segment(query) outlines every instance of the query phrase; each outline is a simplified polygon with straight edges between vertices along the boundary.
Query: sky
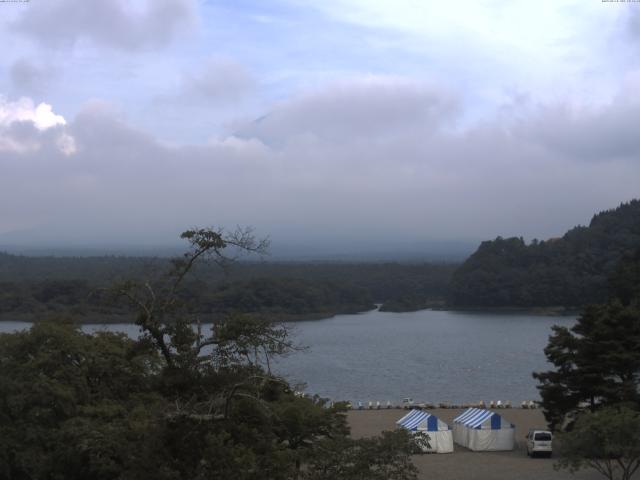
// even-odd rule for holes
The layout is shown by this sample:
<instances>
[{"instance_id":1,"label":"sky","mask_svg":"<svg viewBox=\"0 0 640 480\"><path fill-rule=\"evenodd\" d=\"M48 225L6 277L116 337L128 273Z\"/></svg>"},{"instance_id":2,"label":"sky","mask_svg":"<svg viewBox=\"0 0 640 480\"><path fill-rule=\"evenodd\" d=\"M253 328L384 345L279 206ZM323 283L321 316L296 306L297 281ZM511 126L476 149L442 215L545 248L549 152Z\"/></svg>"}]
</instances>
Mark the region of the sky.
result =
<instances>
[{"instance_id":1,"label":"sky","mask_svg":"<svg viewBox=\"0 0 640 480\"><path fill-rule=\"evenodd\" d=\"M427 242L476 241L501 235L543 239L561 235L572 226L588 223L594 213L640 196L640 3L593 0L460 0L456 2L401 0L227 0L32 0L0 4L0 243L83 245L131 244L158 245L171 244L181 231L193 226L252 225L259 235L270 235L274 244L340 251L395 248Z\"/></svg>"}]
</instances>

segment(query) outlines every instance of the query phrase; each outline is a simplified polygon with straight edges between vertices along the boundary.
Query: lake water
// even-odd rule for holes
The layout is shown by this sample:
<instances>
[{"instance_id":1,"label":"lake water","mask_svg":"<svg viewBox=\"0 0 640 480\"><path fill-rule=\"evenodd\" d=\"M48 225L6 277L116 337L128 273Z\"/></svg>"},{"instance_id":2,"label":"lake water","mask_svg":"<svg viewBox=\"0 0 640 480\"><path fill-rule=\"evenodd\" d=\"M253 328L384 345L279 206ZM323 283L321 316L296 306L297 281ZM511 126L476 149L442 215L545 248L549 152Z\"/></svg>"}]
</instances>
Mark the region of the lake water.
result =
<instances>
[{"instance_id":1,"label":"lake water","mask_svg":"<svg viewBox=\"0 0 640 480\"><path fill-rule=\"evenodd\" d=\"M418 402L451 402L456 403L497 400L517 402L539 398L531 372L549 369L543 351L553 324L569 326L575 322L575 318L520 314L464 312L423 310L409 313L391 313L374 311L353 315L340 315L329 319L297 322L289 324L298 343L309 347L308 351L293 354L276 362L273 369L294 383L304 381L308 385L306 391L337 400L396 402L407 396ZM87 332L102 329L123 331L135 337L139 329L134 325L87 325L82 328ZM0 322L0 331L12 331L30 327L26 322Z\"/></svg>"}]
</instances>

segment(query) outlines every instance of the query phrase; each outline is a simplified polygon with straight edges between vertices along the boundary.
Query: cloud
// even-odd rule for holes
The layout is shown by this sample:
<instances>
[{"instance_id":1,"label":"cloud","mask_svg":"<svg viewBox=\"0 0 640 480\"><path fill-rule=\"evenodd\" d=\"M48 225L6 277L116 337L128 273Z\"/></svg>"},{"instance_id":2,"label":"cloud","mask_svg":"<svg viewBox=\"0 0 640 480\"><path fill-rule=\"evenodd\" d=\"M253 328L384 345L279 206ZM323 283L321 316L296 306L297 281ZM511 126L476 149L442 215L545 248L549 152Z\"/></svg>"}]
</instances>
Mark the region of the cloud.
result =
<instances>
[{"instance_id":1,"label":"cloud","mask_svg":"<svg viewBox=\"0 0 640 480\"><path fill-rule=\"evenodd\" d=\"M540 105L517 128L519 134L551 149L581 160L604 161L619 158L637 161L640 155L640 137L638 133L637 121L640 116L640 71L629 73L624 80L622 89L611 101L603 105L596 106L565 102L561 103Z\"/></svg>"},{"instance_id":2,"label":"cloud","mask_svg":"<svg viewBox=\"0 0 640 480\"><path fill-rule=\"evenodd\" d=\"M36 106L30 98L24 97L15 102L11 102L0 96L0 126L7 126L15 122L32 122L35 127L39 130L45 130L56 125L65 125L66 121L62 116L54 114L51 105L45 103L41 103Z\"/></svg>"},{"instance_id":3,"label":"cloud","mask_svg":"<svg viewBox=\"0 0 640 480\"><path fill-rule=\"evenodd\" d=\"M68 155L75 153L75 143L72 136L64 132L64 127L67 123L63 116L54 113L51 105L44 103L35 105L32 99L24 97L12 102L0 96L0 150L19 152L23 153L40 149L42 142L53 138L59 150Z\"/></svg>"},{"instance_id":4,"label":"cloud","mask_svg":"<svg viewBox=\"0 0 640 480\"><path fill-rule=\"evenodd\" d=\"M208 107L228 107L244 100L256 85L256 80L245 66L229 58L217 57L209 57L191 72L183 74L179 85L176 91L156 97L156 101L160 104L165 104Z\"/></svg>"},{"instance_id":5,"label":"cloud","mask_svg":"<svg viewBox=\"0 0 640 480\"><path fill-rule=\"evenodd\" d=\"M640 11L636 8L630 8L628 14L627 18L626 16L627 25L626 25L628 33L633 40L640 43Z\"/></svg>"},{"instance_id":6,"label":"cloud","mask_svg":"<svg viewBox=\"0 0 640 480\"><path fill-rule=\"evenodd\" d=\"M230 59L218 58L210 58L204 64L201 70L192 74L186 74L183 79L182 96L198 100L219 104L232 103L239 100L253 88L255 84L254 78L244 66Z\"/></svg>"},{"instance_id":7,"label":"cloud","mask_svg":"<svg viewBox=\"0 0 640 480\"><path fill-rule=\"evenodd\" d=\"M185 226L250 224L280 243L297 242L317 245L342 242L371 245L423 239L490 238L500 234L543 238L557 235L579 222L587 222L594 212L637 196L640 163L621 160L606 149L598 162L582 158L551 142L538 130L524 136L521 129L523 119L499 119L462 130L443 128L456 110L456 102L436 93L446 90L409 83L364 79L299 96L275 107L279 123L249 135L215 139L205 144L169 145L130 124L107 104L94 102L85 106L72 121L39 131L34 122L10 122L14 142L38 140L39 148L0 151L0 232L29 219L34 226L56 225L57 230L42 233L43 240L89 243L171 241ZM60 132L74 139L74 155L66 156L60 149ZM557 110L538 111L533 123L553 122ZM571 126L557 121L555 134L560 138L571 133ZM618 110L612 105L603 115L615 116ZM397 99L397 110L389 110Z\"/></svg>"},{"instance_id":8,"label":"cloud","mask_svg":"<svg viewBox=\"0 0 640 480\"><path fill-rule=\"evenodd\" d=\"M348 139L386 137L399 134L404 135L418 131L424 134L432 133L452 119L458 109L458 100L445 89L426 83L400 77L384 76L368 76L343 81L281 103L258 121L239 128L238 133L247 137L255 137L269 144L280 143L306 135L318 139L336 141Z\"/></svg>"},{"instance_id":9,"label":"cloud","mask_svg":"<svg viewBox=\"0 0 640 480\"><path fill-rule=\"evenodd\" d=\"M0 37L10 47L1 69L8 73L4 86L13 100L0 99L0 232L24 224L56 225L70 238L133 236L153 239L193 224L253 224L264 233L304 237L320 243L334 237L363 240L470 237L479 238L513 234L543 237L556 235L600 209L638 195L640 147L636 136L640 74L628 74L637 65L638 9L562 0L546 5L519 0L498 7L494 0L420 4L412 0L328 0L313 7L298 0L270 2L208 2L197 0L32 1L10 10ZM201 36L176 45L195 21L202 21ZM96 95L125 107L121 113L103 103L79 104ZM49 64L65 77L48 89ZM509 92L517 92L518 99L499 109ZM38 99L14 100L16 94ZM161 55L151 50L170 46Z\"/></svg>"},{"instance_id":10,"label":"cloud","mask_svg":"<svg viewBox=\"0 0 640 480\"><path fill-rule=\"evenodd\" d=\"M120 50L136 50L166 46L178 32L183 31L195 21L196 0L149 0L142 2L130 2L123 0L115 0L95 2L83 0L57 0L53 2L34 2L26 7L24 13L13 25L14 29L29 36L46 48L69 48L79 43L88 42L96 46L102 46Z\"/></svg>"},{"instance_id":11,"label":"cloud","mask_svg":"<svg viewBox=\"0 0 640 480\"><path fill-rule=\"evenodd\" d=\"M463 128L457 123L464 114L461 99L444 86L401 77L365 76L328 84L274 105L260 121L239 125L236 135L215 139L205 144L170 145L129 123L122 114L103 102L89 102L69 123L46 104L36 105L28 99L0 103L1 138L12 144L0 151L0 205L28 190L30 199L8 211L0 231L28 217L35 222L55 222L69 238L112 241L126 234L131 241L170 237L188 225L249 223L277 238L293 238L320 243L341 238L351 241L386 242L401 239L490 238L497 235L555 236L600 210L636 196L640 176L639 145L631 128L640 111L640 99L636 96L638 76L629 75L612 101L597 108L562 104L539 105L516 98L517 108L504 108L501 116Z\"/></svg>"},{"instance_id":12,"label":"cloud","mask_svg":"<svg viewBox=\"0 0 640 480\"><path fill-rule=\"evenodd\" d=\"M54 75L54 69L49 66L40 66L24 58L19 58L10 66L9 75L14 90L18 92L28 94L41 93Z\"/></svg>"}]
</instances>

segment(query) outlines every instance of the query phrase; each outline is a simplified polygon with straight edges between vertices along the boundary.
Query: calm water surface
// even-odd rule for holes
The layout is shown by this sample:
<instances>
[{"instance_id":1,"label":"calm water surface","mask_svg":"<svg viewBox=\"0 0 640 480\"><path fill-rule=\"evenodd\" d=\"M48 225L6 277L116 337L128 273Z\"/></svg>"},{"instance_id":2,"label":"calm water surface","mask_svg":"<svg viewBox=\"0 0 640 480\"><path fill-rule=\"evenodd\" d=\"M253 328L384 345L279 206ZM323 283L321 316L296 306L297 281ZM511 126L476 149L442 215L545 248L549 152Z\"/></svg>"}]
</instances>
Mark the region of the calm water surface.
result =
<instances>
[{"instance_id":1,"label":"calm water surface","mask_svg":"<svg viewBox=\"0 0 640 480\"><path fill-rule=\"evenodd\" d=\"M416 401L445 402L468 402L482 400L510 400L514 402L539 398L531 372L548 368L543 352L553 324L569 326L575 322L574 318L516 314L439 311L426 310L412 313L389 313L373 311L355 315L341 315L328 319L290 323L296 342L309 347L308 351L294 354L278 361L273 368L292 382L307 382L306 391L335 399L348 399L354 401L397 401L410 396ZM136 325L84 325L83 329L89 332L103 329L123 331L134 337L139 333ZM26 322L0 322L0 331L12 331L30 327Z\"/></svg>"}]
</instances>

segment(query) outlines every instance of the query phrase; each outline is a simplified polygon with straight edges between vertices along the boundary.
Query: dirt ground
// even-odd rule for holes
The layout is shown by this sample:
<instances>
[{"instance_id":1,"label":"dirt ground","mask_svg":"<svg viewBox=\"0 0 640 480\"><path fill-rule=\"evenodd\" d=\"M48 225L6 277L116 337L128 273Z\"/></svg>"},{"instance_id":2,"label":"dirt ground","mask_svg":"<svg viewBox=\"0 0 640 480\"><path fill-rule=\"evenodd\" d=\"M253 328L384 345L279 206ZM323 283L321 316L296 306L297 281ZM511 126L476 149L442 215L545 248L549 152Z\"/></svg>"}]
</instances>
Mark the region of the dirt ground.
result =
<instances>
[{"instance_id":1,"label":"dirt ground","mask_svg":"<svg viewBox=\"0 0 640 480\"><path fill-rule=\"evenodd\" d=\"M554 480L558 479L593 480L603 478L597 472L585 470L573 475L565 471L555 471L553 467L555 460L547 458L529 458L526 454L525 435L530 428L546 428L546 423L540 410L504 409L498 411L504 418L516 426L516 450L504 452L473 452L454 443L454 454L427 454L414 456L414 462L420 471L419 479L458 480L480 479L503 480ZM395 430L395 422L408 412L397 408L388 410L356 410L348 412L348 419L353 438L358 438L378 435L382 430ZM451 425L454 418L464 410L454 409L434 409L429 411ZM640 478L637 474L634 478Z\"/></svg>"}]
</instances>

